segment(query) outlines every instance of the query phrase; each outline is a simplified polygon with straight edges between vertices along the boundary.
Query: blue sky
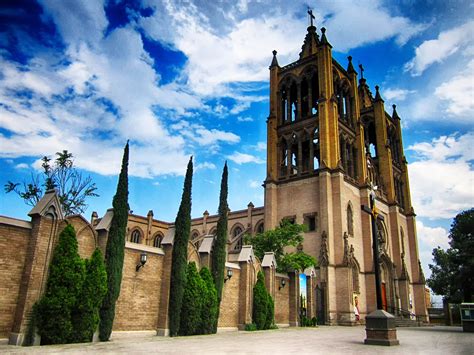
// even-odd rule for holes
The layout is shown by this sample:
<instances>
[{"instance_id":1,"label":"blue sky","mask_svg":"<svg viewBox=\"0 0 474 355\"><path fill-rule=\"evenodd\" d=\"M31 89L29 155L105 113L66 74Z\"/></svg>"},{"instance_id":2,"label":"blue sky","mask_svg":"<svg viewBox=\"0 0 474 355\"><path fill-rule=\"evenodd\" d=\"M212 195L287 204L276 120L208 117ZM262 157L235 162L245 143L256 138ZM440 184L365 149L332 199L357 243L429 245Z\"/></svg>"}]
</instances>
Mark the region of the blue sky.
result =
<instances>
[{"instance_id":1,"label":"blue sky","mask_svg":"<svg viewBox=\"0 0 474 355\"><path fill-rule=\"evenodd\" d=\"M447 234L451 220L458 212L474 205L473 169L474 57L474 5L469 1L280 1L99 1L1 1L0 10L0 182L28 180L43 155L53 156L55 152L67 149L75 154L75 164L91 176L98 185L100 197L91 200L86 216L95 210L101 215L110 207L115 188L123 147L127 139L131 141L130 204L135 213L144 215L152 208L157 219L173 222L178 208L186 163L190 155L194 155L196 170L193 183L193 218L204 212L216 213L221 171L225 160L229 161L229 203L232 210L244 209L251 200L256 206L263 205L262 183L265 177L266 135L266 118L268 114L268 67L273 49L277 49L280 66L296 60L306 33L308 5L314 9L316 28L326 27L335 58L345 67L350 54L356 64L363 63L369 86L380 85L387 111L394 102L403 124L405 152L408 160L413 204L418 215L417 224L421 259L426 272L432 248L439 245L447 248ZM0 192L0 214L24 218L29 209L15 195Z\"/></svg>"}]
</instances>

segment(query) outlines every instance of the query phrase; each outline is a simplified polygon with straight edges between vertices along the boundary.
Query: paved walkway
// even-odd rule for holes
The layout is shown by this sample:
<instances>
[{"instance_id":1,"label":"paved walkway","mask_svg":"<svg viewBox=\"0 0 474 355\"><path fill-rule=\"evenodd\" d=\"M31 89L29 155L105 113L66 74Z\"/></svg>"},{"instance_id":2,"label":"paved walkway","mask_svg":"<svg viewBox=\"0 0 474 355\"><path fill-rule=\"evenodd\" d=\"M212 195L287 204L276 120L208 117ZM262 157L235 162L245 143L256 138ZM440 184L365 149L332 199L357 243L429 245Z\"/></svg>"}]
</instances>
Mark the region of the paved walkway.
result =
<instances>
[{"instance_id":1,"label":"paved walkway","mask_svg":"<svg viewBox=\"0 0 474 355\"><path fill-rule=\"evenodd\" d=\"M400 346L385 347L364 345L365 331L364 326L352 327L336 327L322 326L318 328L290 328L266 331L248 332L226 332L214 335L170 338L145 335L137 336L123 336L109 342L35 347L17 347L4 345L0 345L0 354L39 353L43 354L72 353L112 353L145 354L155 353L176 354L297 354L400 354L408 355L415 354L474 354L474 333L463 333L461 327L443 327L397 328L398 338L400 342Z\"/></svg>"}]
</instances>

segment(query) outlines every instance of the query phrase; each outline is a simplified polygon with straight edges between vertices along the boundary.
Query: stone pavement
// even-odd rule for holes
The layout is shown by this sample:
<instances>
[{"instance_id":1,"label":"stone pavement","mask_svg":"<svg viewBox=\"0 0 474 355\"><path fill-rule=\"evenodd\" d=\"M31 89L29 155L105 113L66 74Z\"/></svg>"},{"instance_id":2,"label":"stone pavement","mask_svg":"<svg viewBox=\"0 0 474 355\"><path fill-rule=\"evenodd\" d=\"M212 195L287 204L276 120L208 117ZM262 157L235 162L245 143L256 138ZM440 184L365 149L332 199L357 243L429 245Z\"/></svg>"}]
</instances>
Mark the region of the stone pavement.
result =
<instances>
[{"instance_id":1,"label":"stone pavement","mask_svg":"<svg viewBox=\"0 0 474 355\"><path fill-rule=\"evenodd\" d=\"M139 354L161 353L170 354L318 354L402 354L406 355L417 354L474 354L474 333L463 333L461 327L444 327L440 326L415 328L397 328L398 337L401 345L390 347L364 345L365 330L363 326L352 327L328 326L321 326L317 328L286 328L275 330L251 332L225 332L214 335L170 338L153 336L147 334L115 336L110 342L32 347L17 347L5 345L0 345L0 354L28 354L33 353L40 354L75 353L116 353Z\"/></svg>"}]
</instances>

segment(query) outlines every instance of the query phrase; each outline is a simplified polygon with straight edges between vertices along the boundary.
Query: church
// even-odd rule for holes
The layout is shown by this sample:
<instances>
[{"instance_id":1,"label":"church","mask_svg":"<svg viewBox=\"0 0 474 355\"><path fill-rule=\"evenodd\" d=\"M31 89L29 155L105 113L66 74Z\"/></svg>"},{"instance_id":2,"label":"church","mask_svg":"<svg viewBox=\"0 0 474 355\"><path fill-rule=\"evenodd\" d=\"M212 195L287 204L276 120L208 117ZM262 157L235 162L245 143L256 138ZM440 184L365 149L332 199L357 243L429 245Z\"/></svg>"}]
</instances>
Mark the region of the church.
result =
<instances>
[{"instance_id":1,"label":"church","mask_svg":"<svg viewBox=\"0 0 474 355\"><path fill-rule=\"evenodd\" d=\"M269 69L270 92L267 125L267 153L264 206L256 207L250 202L245 209L228 212L228 256L226 266L226 279L220 313L219 329L242 329L251 322L252 292L258 270L264 270L266 286L275 301L275 322L281 326L298 325L301 307L299 293L305 288L307 315L318 319L318 324L335 325L356 325L364 322L365 316L376 309L375 275L372 248L371 215L363 211L361 206L370 204L370 196L375 194L376 208L381 218L377 220L382 305L385 310L401 317L410 315L426 321L425 281L419 260L414 209L411 204L407 164L403 149L400 118L395 107L388 113L378 85L373 94L361 70L358 75L350 56L344 66L332 58L332 47L323 28L319 31L311 24L308 28L299 56L294 62L280 67L275 49ZM0 259L12 261L0 264L0 283L5 291L0 295L0 337L8 337L11 344L21 344L30 317L31 307L44 291L51 254L59 233L67 222L74 225L77 234L80 255L88 258L96 247L105 248L113 210L108 210L101 218L95 211L89 220L81 216L63 216L56 192L50 190L29 214L31 220L20 220L0 215ZM151 209L147 216L129 215L122 286L113 331L152 331L159 335L167 335L168 296L174 228L173 223L155 219ZM251 246L244 245L242 236L276 228L283 219L307 226L303 244L297 247L319 260L317 266L298 273L281 274L277 272L273 252L266 253L262 261L255 257ZM201 266L209 267L218 217L205 211L202 217L192 220L188 258ZM143 268L134 267L141 260L146 262ZM305 287L300 286L301 275L307 281Z\"/></svg>"}]
</instances>

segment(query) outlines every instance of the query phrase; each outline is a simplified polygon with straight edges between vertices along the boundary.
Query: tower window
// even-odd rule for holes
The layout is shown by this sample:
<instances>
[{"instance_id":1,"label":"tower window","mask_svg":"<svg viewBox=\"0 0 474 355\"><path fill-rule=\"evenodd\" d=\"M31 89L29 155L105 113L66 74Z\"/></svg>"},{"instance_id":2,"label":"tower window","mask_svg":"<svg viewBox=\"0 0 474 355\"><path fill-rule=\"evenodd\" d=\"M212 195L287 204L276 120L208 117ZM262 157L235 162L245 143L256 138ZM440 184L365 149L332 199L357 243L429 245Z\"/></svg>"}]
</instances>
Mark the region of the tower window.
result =
<instances>
[{"instance_id":1,"label":"tower window","mask_svg":"<svg viewBox=\"0 0 474 355\"><path fill-rule=\"evenodd\" d=\"M304 224L306 225L307 229L308 232L312 232L317 230L316 217L316 213L312 213L304 216Z\"/></svg>"}]
</instances>

